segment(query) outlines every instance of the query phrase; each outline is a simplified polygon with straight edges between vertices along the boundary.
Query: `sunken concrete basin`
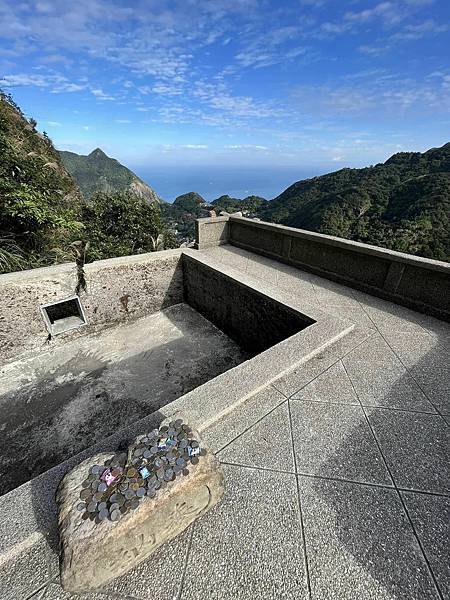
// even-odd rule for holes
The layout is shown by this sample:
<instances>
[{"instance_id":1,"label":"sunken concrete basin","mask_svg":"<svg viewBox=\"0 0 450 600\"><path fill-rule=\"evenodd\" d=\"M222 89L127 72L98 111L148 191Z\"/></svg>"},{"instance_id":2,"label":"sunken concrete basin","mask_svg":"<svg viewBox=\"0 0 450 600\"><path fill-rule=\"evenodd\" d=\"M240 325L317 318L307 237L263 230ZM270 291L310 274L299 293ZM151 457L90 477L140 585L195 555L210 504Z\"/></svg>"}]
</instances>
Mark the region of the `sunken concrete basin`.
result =
<instances>
[{"instance_id":1,"label":"sunken concrete basin","mask_svg":"<svg viewBox=\"0 0 450 600\"><path fill-rule=\"evenodd\" d=\"M75 303L71 300L61 313L61 324L66 323L71 305L82 308L82 326L53 336L47 333L62 327L57 320L42 319L42 311L66 296L75 282L73 269L63 266L3 276L3 306L11 306L10 319L3 319L6 326L5 343L1 350L6 360L0 371L0 493L4 494L134 424L241 364L252 361L280 343L311 327L317 320L280 297L265 293L249 282L228 275L200 257L198 252L169 251L148 256L100 261L86 267L89 289ZM295 358L293 354L279 361L275 355L258 386L266 382L268 374L288 367ZM254 386L253 378L236 373L236 382L245 388L244 398ZM199 412L204 416L210 400L205 399ZM15 351L18 356L8 361Z\"/></svg>"}]
</instances>

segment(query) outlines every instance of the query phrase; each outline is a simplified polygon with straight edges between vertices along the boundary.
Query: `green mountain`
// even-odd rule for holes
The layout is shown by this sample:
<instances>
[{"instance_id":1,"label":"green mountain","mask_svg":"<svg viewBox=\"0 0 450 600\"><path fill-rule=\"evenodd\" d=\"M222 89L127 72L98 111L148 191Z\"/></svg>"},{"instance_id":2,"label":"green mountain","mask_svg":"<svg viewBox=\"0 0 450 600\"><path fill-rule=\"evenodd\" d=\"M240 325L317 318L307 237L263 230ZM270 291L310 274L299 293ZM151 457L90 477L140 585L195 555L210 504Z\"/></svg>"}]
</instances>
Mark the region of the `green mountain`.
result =
<instances>
[{"instance_id":1,"label":"green mountain","mask_svg":"<svg viewBox=\"0 0 450 600\"><path fill-rule=\"evenodd\" d=\"M177 209L193 213L197 212L200 206L206 203L205 199L202 196L195 192L189 192L184 194L177 197L173 202L172 206L177 208Z\"/></svg>"},{"instance_id":2,"label":"green mountain","mask_svg":"<svg viewBox=\"0 0 450 600\"><path fill-rule=\"evenodd\" d=\"M264 220L354 240L435 259L450 261L450 142L441 147L431 149L424 153L396 153L384 163L361 169L348 168L310 179L296 182L277 197L259 208L257 216Z\"/></svg>"},{"instance_id":3,"label":"green mountain","mask_svg":"<svg viewBox=\"0 0 450 600\"><path fill-rule=\"evenodd\" d=\"M40 133L36 129L36 121L26 118L11 96L0 91L0 272L5 272L49 264L59 260L67 260L67 245L82 228L79 218L82 201L82 196L77 185L66 169L48 136Z\"/></svg>"},{"instance_id":4,"label":"green mountain","mask_svg":"<svg viewBox=\"0 0 450 600\"><path fill-rule=\"evenodd\" d=\"M267 202L267 200L261 197L253 195L247 197L243 199L233 198L228 195L223 195L211 202L218 214L222 211L230 212L242 211L244 215L247 214L255 214L264 207Z\"/></svg>"},{"instance_id":5,"label":"green mountain","mask_svg":"<svg viewBox=\"0 0 450 600\"><path fill-rule=\"evenodd\" d=\"M86 156L66 151L60 151L60 155L65 166L77 182L85 197L88 198L97 192L109 193L127 191L149 202L160 202L157 194L130 170L116 160L108 157L99 147Z\"/></svg>"}]
</instances>

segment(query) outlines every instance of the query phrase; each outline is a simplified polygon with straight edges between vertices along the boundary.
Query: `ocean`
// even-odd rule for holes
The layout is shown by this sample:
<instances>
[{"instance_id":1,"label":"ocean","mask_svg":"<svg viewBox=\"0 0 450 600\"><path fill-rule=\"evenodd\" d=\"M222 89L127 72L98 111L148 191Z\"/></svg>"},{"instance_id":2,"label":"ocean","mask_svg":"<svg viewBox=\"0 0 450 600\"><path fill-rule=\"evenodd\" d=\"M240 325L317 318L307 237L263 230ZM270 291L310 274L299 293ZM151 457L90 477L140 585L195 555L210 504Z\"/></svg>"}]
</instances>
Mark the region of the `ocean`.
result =
<instances>
[{"instance_id":1,"label":"ocean","mask_svg":"<svg viewBox=\"0 0 450 600\"><path fill-rule=\"evenodd\" d=\"M243 198L250 195L256 195L271 199L277 196L294 182L321 174L327 171L310 171L295 167L270 169L219 168L210 166L180 167L149 167L128 165L132 170L151 187L155 190L162 199L171 202L181 194L193 191L198 193L209 201L227 193L232 197Z\"/></svg>"}]
</instances>

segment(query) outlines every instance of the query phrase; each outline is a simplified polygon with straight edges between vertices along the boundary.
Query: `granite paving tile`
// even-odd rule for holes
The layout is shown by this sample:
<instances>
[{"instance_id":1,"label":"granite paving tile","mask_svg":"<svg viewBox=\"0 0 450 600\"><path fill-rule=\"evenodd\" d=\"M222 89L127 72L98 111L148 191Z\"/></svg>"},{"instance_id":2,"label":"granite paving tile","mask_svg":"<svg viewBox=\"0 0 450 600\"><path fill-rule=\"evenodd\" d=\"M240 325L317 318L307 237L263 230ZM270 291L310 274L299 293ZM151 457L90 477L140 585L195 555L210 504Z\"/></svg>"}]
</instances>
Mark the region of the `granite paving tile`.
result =
<instances>
[{"instance_id":1,"label":"granite paving tile","mask_svg":"<svg viewBox=\"0 0 450 600\"><path fill-rule=\"evenodd\" d=\"M450 494L450 429L439 415L425 414L375 409L367 409L368 416L397 486L402 488Z\"/></svg>"},{"instance_id":2,"label":"granite paving tile","mask_svg":"<svg viewBox=\"0 0 450 600\"><path fill-rule=\"evenodd\" d=\"M291 396L299 391L338 360L371 336L374 331L357 326L353 330L342 338L317 354L303 364L299 366L286 375L276 380L273 385L287 397Z\"/></svg>"},{"instance_id":3,"label":"granite paving tile","mask_svg":"<svg viewBox=\"0 0 450 600\"><path fill-rule=\"evenodd\" d=\"M71 594L63 590L63 589L59 583L53 582L47 586L41 600L112 600L118 600L117 597L114 598L105 593L89 593L78 595ZM128 600L129 597L123 596L122 595L121 600ZM169 600L169 597L166 598L162 597L161 600Z\"/></svg>"},{"instance_id":4,"label":"granite paving tile","mask_svg":"<svg viewBox=\"0 0 450 600\"><path fill-rule=\"evenodd\" d=\"M402 496L407 507L408 512L422 545L441 592L444 598L450 598L450 498L410 492L402 492Z\"/></svg>"},{"instance_id":5,"label":"granite paving tile","mask_svg":"<svg viewBox=\"0 0 450 600\"><path fill-rule=\"evenodd\" d=\"M402 332L400 336L398 332L392 330L382 333L385 340L407 368L411 368L425 360L435 351L437 344L436 340L427 333L422 331L418 332Z\"/></svg>"},{"instance_id":6,"label":"granite paving tile","mask_svg":"<svg viewBox=\"0 0 450 600\"><path fill-rule=\"evenodd\" d=\"M421 314L389 301L365 294L354 289L353 294L354 298L364 307L371 319L380 331L384 332L388 331L409 332L423 332Z\"/></svg>"},{"instance_id":7,"label":"granite paving tile","mask_svg":"<svg viewBox=\"0 0 450 600\"><path fill-rule=\"evenodd\" d=\"M356 302L354 305L348 304L335 304L331 303L319 304L322 310L338 317L344 318L358 325L369 329L374 327L374 325L362 308Z\"/></svg>"},{"instance_id":8,"label":"granite paving tile","mask_svg":"<svg viewBox=\"0 0 450 600\"><path fill-rule=\"evenodd\" d=\"M254 600L293 599L302 600L308 597L295 476L258 470L242 467L224 466L226 478L226 492L224 500L196 524L181 597L184 600Z\"/></svg>"},{"instance_id":9,"label":"granite paving tile","mask_svg":"<svg viewBox=\"0 0 450 600\"><path fill-rule=\"evenodd\" d=\"M248 274L258 278L262 278L269 283L276 284L279 276L278 262L272 260L264 257L253 254L248 260L246 269Z\"/></svg>"},{"instance_id":10,"label":"granite paving tile","mask_svg":"<svg viewBox=\"0 0 450 600\"><path fill-rule=\"evenodd\" d=\"M269 386L254 396L248 399L234 410L217 421L208 428L202 432L202 438L205 444L215 452L220 450L253 425L258 420L262 418L273 409L280 404L286 401L286 397L274 388Z\"/></svg>"},{"instance_id":11,"label":"granite paving tile","mask_svg":"<svg viewBox=\"0 0 450 600\"><path fill-rule=\"evenodd\" d=\"M221 461L256 467L263 467L294 472L294 461L292 453L292 447L289 418L287 403L284 403L273 411L218 453L218 457Z\"/></svg>"},{"instance_id":12,"label":"granite paving tile","mask_svg":"<svg viewBox=\"0 0 450 600\"><path fill-rule=\"evenodd\" d=\"M366 419L363 409L359 406L353 406L301 401L290 399L293 438L298 473L340 478L355 481L393 485Z\"/></svg>"},{"instance_id":13,"label":"granite paving tile","mask_svg":"<svg viewBox=\"0 0 450 600\"><path fill-rule=\"evenodd\" d=\"M374 335L345 357L343 363L362 404L369 406L381 406L434 413L435 409L394 353L379 335Z\"/></svg>"},{"instance_id":14,"label":"granite paving tile","mask_svg":"<svg viewBox=\"0 0 450 600\"><path fill-rule=\"evenodd\" d=\"M145 600L149 598L157 598L161 600L170 600L176 596L180 588L185 560L188 551L191 528L189 528L180 535L162 546L145 561L120 578L114 580L102 589L104 593L124 597L132 596L134 598Z\"/></svg>"},{"instance_id":15,"label":"granite paving tile","mask_svg":"<svg viewBox=\"0 0 450 600\"><path fill-rule=\"evenodd\" d=\"M342 361L338 361L321 374L314 380L292 396L292 398L311 401L328 402L342 404L360 405L358 398L343 366Z\"/></svg>"},{"instance_id":16,"label":"granite paving tile","mask_svg":"<svg viewBox=\"0 0 450 600\"><path fill-rule=\"evenodd\" d=\"M421 388L439 412L443 414L450 415L450 368L441 368L438 366L433 367L417 365L410 370L411 375Z\"/></svg>"},{"instance_id":17,"label":"granite paving tile","mask_svg":"<svg viewBox=\"0 0 450 600\"><path fill-rule=\"evenodd\" d=\"M438 600L438 595L425 561L396 491L377 487L303 477L299 477L300 492L305 530L306 547L313 600Z\"/></svg>"},{"instance_id":18,"label":"granite paving tile","mask_svg":"<svg viewBox=\"0 0 450 600\"><path fill-rule=\"evenodd\" d=\"M0 585L0 596L1 600L22 600L31 596L40 590L50 580L49 557L52 552L43 536L37 533L31 535L29 539L24 541L19 547L15 548L11 556L6 555L2 555Z\"/></svg>"}]
</instances>

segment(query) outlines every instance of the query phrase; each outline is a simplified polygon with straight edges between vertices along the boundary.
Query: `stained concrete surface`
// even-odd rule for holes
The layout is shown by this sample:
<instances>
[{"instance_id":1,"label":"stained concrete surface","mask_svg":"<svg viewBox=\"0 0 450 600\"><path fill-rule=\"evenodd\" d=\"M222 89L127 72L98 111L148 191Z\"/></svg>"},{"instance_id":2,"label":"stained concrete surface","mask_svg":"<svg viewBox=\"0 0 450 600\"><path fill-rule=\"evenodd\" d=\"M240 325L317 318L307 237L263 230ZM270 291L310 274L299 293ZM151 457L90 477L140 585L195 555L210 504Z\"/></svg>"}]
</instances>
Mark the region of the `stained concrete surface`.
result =
<instances>
[{"instance_id":1,"label":"stained concrete surface","mask_svg":"<svg viewBox=\"0 0 450 600\"><path fill-rule=\"evenodd\" d=\"M225 464L227 493L223 502L185 534L130 573L86 600L175 599L209 600L215 597L248 599L303 598L310 600L448 600L450 575L448 516L450 494L433 491L435 481L447 478L440 458L450 451L449 445L444 446L443 426L449 427L441 413L449 415L450 395L443 395L450 337L450 325L271 260L228 246L206 250L207 257L242 272L252 272L261 278L261 286L270 278L279 288L338 316L344 308L356 322L369 320L370 328L360 327L251 398L203 432L204 439L218 455ZM45 581L31 581L27 592L10 578L5 584L5 600L77 600L63 592L59 584L57 556L52 553L52 571ZM380 405L366 404L367 394L359 395L358 378L374 378L386 368L385 349L378 336L394 351L387 358L398 376L395 381L391 378L377 396ZM326 435L333 432L334 423L323 410L324 403L353 411L355 405L361 407L367 419L349 421L337 440ZM353 473L373 473L375 445L360 445L368 426L378 451L378 464L384 463L392 478L390 486L378 480L355 477ZM413 378L433 408L421 413L414 401L399 408L397 401ZM314 461L307 462L308 472L300 471L299 450L318 428L323 434L316 438ZM310 429L298 426L297 408L302 403L316 416ZM13 557L6 564L9 573L15 571L17 582L25 581L29 570ZM359 356L362 369L347 371L347 355ZM2 514L14 522L12 507L2 507ZM435 478L417 476L426 472L436 472ZM17 518L17 529L23 531L23 524ZM205 411L212 399L205 396ZM408 478L401 472L406 465ZM389 423L397 424L391 433Z\"/></svg>"},{"instance_id":2,"label":"stained concrete surface","mask_svg":"<svg viewBox=\"0 0 450 600\"><path fill-rule=\"evenodd\" d=\"M0 374L0 492L4 493L122 428L152 412L246 359L247 355L221 331L186 304L178 304L165 310L104 332L81 338L55 351L48 351L21 363L5 367Z\"/></svg>"}]
</instances>

